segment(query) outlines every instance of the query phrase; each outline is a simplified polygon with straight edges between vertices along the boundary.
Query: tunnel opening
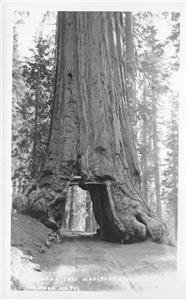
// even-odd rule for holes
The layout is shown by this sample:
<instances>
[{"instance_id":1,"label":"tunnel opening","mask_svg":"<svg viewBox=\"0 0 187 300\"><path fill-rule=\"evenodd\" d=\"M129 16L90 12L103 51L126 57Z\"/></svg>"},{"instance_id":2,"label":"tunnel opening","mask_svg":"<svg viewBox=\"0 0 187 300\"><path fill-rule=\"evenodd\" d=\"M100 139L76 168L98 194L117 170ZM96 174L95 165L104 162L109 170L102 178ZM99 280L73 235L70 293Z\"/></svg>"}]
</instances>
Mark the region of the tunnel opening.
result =
<instances>
[{"instance_id":1,"label":"tunnel opening","mask_svg":"<svg viewBox=\"0 0 187 300\"><path fill-rule=\"evenodd\" d=\"M71 232L76 232L85 233L96 234L97 231L99 226L98 225L97 221L96 221L93 209L93 203L92 203L89 191L81 188L78 181L77 182L79 176L76 176L69 185L65 207L65 213L63 225L63 230L65 230Z\"/></svg>"},{"instance_id":2,"label":"tunnel opening","mask_svg":"<svg viewBox=\"0 0 187 300\"><path fill-rule=\"evenodd\" d=\"M115 217L112 210L106 183L107 182L99 180L97 181L84 181L82 177L78 174L75 175L71 181L69 185L66 204L65 209L65 220L63 226L70 231L74 232L77 231L90 233L95 235L101 239L106 241L117 242L121 241L123 237L123 233L119 229L114 220Z\"/></svg>"}]
</instances>

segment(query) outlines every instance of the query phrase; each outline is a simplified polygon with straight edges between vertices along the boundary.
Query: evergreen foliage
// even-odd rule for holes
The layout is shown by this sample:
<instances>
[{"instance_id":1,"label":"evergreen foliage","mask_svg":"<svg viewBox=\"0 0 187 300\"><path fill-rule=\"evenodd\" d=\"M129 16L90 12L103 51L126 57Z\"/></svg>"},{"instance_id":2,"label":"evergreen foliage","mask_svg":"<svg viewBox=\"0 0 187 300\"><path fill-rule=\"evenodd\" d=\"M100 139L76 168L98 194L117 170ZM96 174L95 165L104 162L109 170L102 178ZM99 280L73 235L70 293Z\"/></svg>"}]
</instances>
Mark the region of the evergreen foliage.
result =
<instances>
[{"instance_id":1,"label":"evergreen foliage","mask_svg":"<svg viewBox=\"0 0 187 300\"><path fill-rule=\"evenodd\" d=\"M16 53L15 49L14 52L13 63L15 67L13 69L13 94L19 101L17 100L14 106L13 121L12 123L15 128L13 131L12 148L12 155L16 160L15 166L14 166L13 179L18 179L18 183L22 180L28 181L36 177L42 165L46 151L48 140L51 117L51 111L53 96L55 60L54 34L53 34L44 38L41 31L37 36L35 36L33 49L30 49L31 53L31 57L25 59L24 61L20 62L15 57ZM15 43L14 49L16 47L16 36L14 37ZM43 25L45 18L41 24ZM22 85L20 89L20 84ZM20 94L16 91L18 90Z\"/></svg>"},{"instance_id":2,"label":"evergreen foliage","mask_svg":"<svg viewBox=\"0 0 187 300\"><path fill-rule=\"evenodd\" d=\"M155 182L155 162L158 166L157 167L160 176L159 189L159 197L164 219L171 231L178 226L174 226L174 217L177 224L177 190L178 178L177 174L178 170L178 97L172 89L172 77L178 71L179 65L179 61L178 57L180 45L179 40L180 31L179 14L173 13L165 13L157 15L160 19L165 19L170 25L170 31L168 36L163 42L159 40L156 27L152 21L153 17L153 13L139 13L134 16L134 33L137 71L136 76L138 101L138 112L139 142L137 146L140 153L140 157L142 164L142 186L145 198L150 202L156 213L158 206L156 203L154 188ZM166 106L166 97L169 104L168 107L167 116L165 116ZM156 153L154 148L155 142L157 146ZM169 114L171 114L170 120L167 119ZM172 236L171 240L175 240L174 236Z\"/></svg>"}]
</instances>

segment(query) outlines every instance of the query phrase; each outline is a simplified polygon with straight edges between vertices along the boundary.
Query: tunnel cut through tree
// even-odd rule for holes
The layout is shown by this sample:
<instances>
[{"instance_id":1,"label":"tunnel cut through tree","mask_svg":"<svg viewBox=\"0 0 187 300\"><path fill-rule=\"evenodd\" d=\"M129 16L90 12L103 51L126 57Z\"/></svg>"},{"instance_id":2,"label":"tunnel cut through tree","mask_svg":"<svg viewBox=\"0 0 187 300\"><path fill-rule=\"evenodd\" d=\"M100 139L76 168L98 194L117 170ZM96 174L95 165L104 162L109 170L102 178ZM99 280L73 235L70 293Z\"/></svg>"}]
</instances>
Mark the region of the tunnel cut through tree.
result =
<instances>
[{"instance_id":1,"label":"tunnel cut through tree","mask_svg":"<svg viewBox=\"0 0 187 300\"><path fill-rule=\"evenodd\" d=\"M120 12L59 12L57 19L57 61L55 95L49 145L43 169L38 180L38 186L48 194L53 195L54 208L53 213L54 218L59 224L63 223L65 202L69 185L75 176L79 177L79 184L81 188L89 191L93 204L93 208L96 220L100 227L100 232L103 240L128 243L145 240L149 236L155 241L161 241L163 233L163 225L153 214L142 197L140 189L140 172L127 105L126 79L126 69L124 57L125 29L124 21Z\"/></svg>"}]
</instances>

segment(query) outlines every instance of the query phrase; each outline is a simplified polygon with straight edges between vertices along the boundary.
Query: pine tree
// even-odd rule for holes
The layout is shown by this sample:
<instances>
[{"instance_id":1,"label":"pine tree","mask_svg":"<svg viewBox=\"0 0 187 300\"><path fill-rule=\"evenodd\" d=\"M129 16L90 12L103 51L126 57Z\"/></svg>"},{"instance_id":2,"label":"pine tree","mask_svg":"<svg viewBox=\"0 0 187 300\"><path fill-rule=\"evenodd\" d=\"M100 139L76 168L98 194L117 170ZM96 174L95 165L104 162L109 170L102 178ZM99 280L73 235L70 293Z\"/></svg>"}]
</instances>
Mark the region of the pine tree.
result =
<instances>
[{"instance_id":1,"label":"pine tree","mask_svg":"<svg viewBox=\"0 0 187 300\"><path fill-rule=\"evenodd\" d=\"M158 100L164 89L161 83L162 69L160 69L162 58L163 50L163 46L157 41L156 36L156 30L154 26L148 25L146 23L146 35L143 35L143 27L141 28L142 32L143 39L139 38L138 34L138 47L142 44L144 45L144 53L140 48L140 55L141 59L139 59L138 64L138 68L140 79L139 86L142 85L142 103L140 103L141 109L140 114L143 122L142 129L142 143L141 150L142 156L143 178L142 185L144 193L147 200L148 196L148 160L152 161L152 167L155 184L155 192L157 204L157 215L162 221L160 190L159 151L158 145L159 141L157 126L157 119L158 109L159 105ZM149 141L147 138L147 133L149 130ZM150 152L148 158L148 149L153 151ZM147 14L143 14L143 17L147 17ZM148 14L148 18L152 16ZM138 28L140 35L140 27L139 30Z\"/></svg>"},{"instance_id":2,"label":"pine tree","mask_svg":"<svg viewBox=\"0 0 187 300\"><path fill-rule=\"evenodd\" d=\"M180 27L179 20L179 14L169 13L163 14L163 18L167 19L169 25L171 20L171 33L163 44L156 40L156 32L153 26L150 26L152 17L152 14L148 13L143 14L139 13L134 16L134 35L136 43L137 63L137 76L139 99L143 99L138 103L140 122L140 128L142 128L142 144L139 145L142 159L142 165L143 177L142 184L144 195L148 189L148 198L151 199L153 195L150 192L153 186L153 175L157 175L157 186L159 189L156 189L158 202L157 209L162 210L164 219L171 229L168 221L171 216L171 212L176 215L177 205L174 211L170 209L170 214L166 203L170 203L169 198L170 196L166 186L169 185L171 191L171 171L173 163L171 161L168 156L165 160L165 164L163 167L163 158L161 163L157 149L158 147L162 148L162 152L172 148L168 147L170 143L164 143L164 137L162 137L161 133L166 131L166 128L169 128L167 140L172 139L172 122L169 124L164 118L162 121L160 116L162 109L162 104L161 100L163 95L169 99L176 98L172 90L170 81L174 72L177 70L178 66L179 38L179 31ZM170 48L175 48L174 55L166 57L165 53L167 50L168 44ZM173 187L175 184L175 194L173 190L174 199L177 199L177 195L176 182L173 181ZM176 171L177 173L177 151L174 151L176 156L175 161ZM162 187L160 187L159 181L162 181ZM152 140L155 143L153 148ZM178 147L173 145L175 150ZM167 109L170 110L170 104ZM165 207L167 207L167 212L165 211ZM147 20L150 25L148 27ZM178 126L174 123L174 127ZM160 174L162 178L159 180ZM177 181L177 177L175 174L175 178ZM157 17L162 17L162 14ZM152 201L152 208L154 204Z\"/></svg>"},{"instance_id":3,"label":"pine tree","mask_svg":"<svg viewBox=\"0 0 187 300\"><path fill-rule=\"evenodd\" d=\"M22 23L29 14L27 13L16 13L16 21L14 26L13 51L13 83L12 87L13 93L12 110L13 108L12 121L12 176L13 186L19 186L19 191L21 192L26 183L35 178L42 164L46 150L50 128L51 112L51 108L53 95L54 75L55 64L54 55L54 32L45 37L42 34L43 27L50 14L45 15L40 25L40 29L33 42L34 46L31 50L31 57L20 59L19 56L19 44L17 30L17 26ZM14 188L14 192L18 192L18 188Z\"/></svg>"},{"instance_id":4,"label":"pine tree","mask_svg":"<svg viewBox=\"0 0 187 300\"><path fill-rule=\"evenodd\" d=\"M165 220L170 228L170 239L172 244L175 244L175 241L177 241L178 221L178 154L178 136L179 132L178 125L178 118L179 94L173 88L171 85L169 94L170 104L169 110L170 112L170 119L166 122L167 129L167 133L165 141L166 153L165 161L163 165L162 180L162 200L164 204L165 212ZM171 26L171 33L168 37L166 42L168 47L172 50L172 54L170 58L170 65L169 63L170 70L169 75L171 79L174 74L175 79L179 69L179 62L180 40L180 14L172 12L166 16Z\"/></svg>"},{"instance_id":5,"label":"pine tree","mask_svg":"<svg viewBox=\"0 0 187 300\"><path fill-rule=\"evenodd\" d=\"M23 73L22 73L28 88L25 98L20 109L23 117L30 124L27 127L27 132L24 142L28 144L29 150L29 164L28 168L29 172L29 177L33 179L36 177L42 165L46 151L48 140L51 117L51 110L53 95L54 67L55 66L54 59L54 47L50 38L44 39L40 33L35 42L36 44L35 49L32 49L32 57L23 66Z\"/></svg>"},{"instance_id":6,"label":"pine tree","mask_svg":"<svg viewBox=\"0 0 187 300\"><path fill-rule=\"evenodd\" d=\"M172 99L171 112L171 117L168 123L168 130L166 146L167 148L167 156L165 160L165 170L163 171L163 175L162 186L163 184L162 192L162 196L166 209L166 222L173 228L174 226L172 241L173 239L177 240L178 218L178 97L177 95Z\"/></svg>"},{"instance_id":7,"label":"pine tree","mask_svg":"<svg viewBox=\"0 0 187 300\"><path fill-rule=\"evenodd\" d=\"M13 28L13 52L12 75L12 175L13 189L13 193L20 192L21 188L22 182L25 176L24 165L25 159L25 155L23 151L22 152L22 147L20 147L22 139L21 131L24 126L23 120L19 110L19 106L21 105L23 97L24 97L25 83L23 76L22 77L21 61L19 53L19 37L17 29L19 25L24 23L25 19L29 16L29 13L16 12L14 13L15 21Z\"/></svg>"}]
</instances>

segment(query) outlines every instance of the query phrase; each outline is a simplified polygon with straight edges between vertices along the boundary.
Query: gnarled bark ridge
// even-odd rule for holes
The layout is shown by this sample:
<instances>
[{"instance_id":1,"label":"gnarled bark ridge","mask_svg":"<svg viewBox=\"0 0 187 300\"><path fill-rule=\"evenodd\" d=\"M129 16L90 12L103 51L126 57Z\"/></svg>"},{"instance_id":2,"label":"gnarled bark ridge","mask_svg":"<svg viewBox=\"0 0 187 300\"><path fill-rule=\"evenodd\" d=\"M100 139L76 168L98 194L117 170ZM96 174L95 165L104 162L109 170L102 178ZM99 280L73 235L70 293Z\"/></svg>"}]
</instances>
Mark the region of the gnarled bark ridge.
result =
<instances>
[{"instance_id":1,"label":"gnarled bark ridge","mask_svg":"<svg viewBox=\"0 0 187 300\"><path fill-rule=\"evenodd\" d=\"M46 187L59 194L61 199L65 201L69 184L75 175L81 176L80 187L89 190L93 204L94 214L99 225L103 239L110 241L120 241L126 243L144 240L149 236L156 241L160 241L163 233L163 224L155 217L142 198L139 186L140 181L138 160L128 113L126 93L124 53L122 41L123 37L123 22L121 13L103 12L58 12L57 55L56 88L49 147L45 163L39 181L40 187Z\"/></svg>"}]
</instances>

